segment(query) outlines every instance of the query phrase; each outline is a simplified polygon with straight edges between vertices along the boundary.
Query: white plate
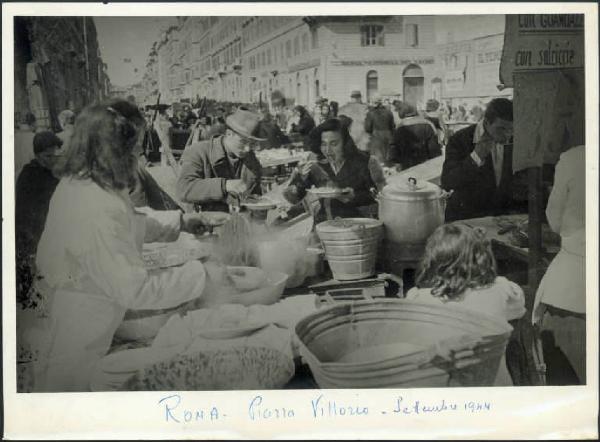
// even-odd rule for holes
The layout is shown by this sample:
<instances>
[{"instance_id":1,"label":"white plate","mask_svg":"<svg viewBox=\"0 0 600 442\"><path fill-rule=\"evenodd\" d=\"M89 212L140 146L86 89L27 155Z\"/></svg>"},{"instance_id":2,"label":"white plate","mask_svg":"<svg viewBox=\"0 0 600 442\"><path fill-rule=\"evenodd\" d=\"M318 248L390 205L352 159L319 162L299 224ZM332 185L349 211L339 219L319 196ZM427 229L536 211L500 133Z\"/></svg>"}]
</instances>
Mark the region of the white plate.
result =
<instances>
[{"instance_id":1,"label":"white plate","mask_svg":"<svg viewBox=\"0 0 600 442\"><path fill-rule=\"evenodd\" d=\"M343 195L350 192L347 190L327 188L309 188L308 192L320 198L335 198Z\"/></svg>"},{"instance_id":2,"label":"white plate","mask_svg":"<svg viewBox=\"0 0 600 442\"><path fill-rule=\"evenodd\" d=\"M277 204L272 200L266 197L262 197L255 201L250 201L241 203L241 205L251 210L268 210L276 208Z\"/></svg>"}]
</instances>

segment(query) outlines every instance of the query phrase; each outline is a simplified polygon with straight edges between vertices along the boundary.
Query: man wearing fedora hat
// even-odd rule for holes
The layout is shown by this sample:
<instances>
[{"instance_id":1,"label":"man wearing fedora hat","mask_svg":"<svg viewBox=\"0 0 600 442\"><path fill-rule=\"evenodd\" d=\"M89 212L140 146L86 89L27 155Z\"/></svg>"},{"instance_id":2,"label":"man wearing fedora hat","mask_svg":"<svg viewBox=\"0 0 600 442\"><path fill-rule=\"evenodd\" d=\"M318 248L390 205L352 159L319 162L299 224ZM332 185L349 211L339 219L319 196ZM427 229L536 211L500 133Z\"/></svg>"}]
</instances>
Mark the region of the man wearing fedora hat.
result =
<instances>
[{"instance_id":1,"label":"man wearing fedora hat","mask_svg":"<svg viewBox=\"0 0 600 442\"><path fill-rule=\"evenodd\" d=\"M243 198L251 193L260 193L260 186L261 166L253 151L253 146L257 143L265 140L255 136L255 132L260 121L261 116L245 108L241 107L225 119L226 129L225 134L215 136L207 140L196 142L187 147L183 153L181 161L181 169L177 184L177 191L179 198L183 201L200 206L203 211L229 211L230 205L238 205Z\"/></svg>"}]
</instances>

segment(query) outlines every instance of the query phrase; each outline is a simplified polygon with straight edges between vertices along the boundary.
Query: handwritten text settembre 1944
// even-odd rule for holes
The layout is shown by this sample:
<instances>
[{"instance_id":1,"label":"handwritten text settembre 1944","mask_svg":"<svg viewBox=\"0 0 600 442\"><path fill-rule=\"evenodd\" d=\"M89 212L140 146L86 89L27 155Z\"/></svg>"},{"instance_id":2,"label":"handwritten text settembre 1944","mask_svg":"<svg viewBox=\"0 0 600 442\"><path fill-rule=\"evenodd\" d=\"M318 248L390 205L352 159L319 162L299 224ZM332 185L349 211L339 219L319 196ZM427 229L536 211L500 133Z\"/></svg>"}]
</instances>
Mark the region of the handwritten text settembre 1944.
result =
<instances>
[{"instance_id":1,"label":"handwritten text settembre 1944","mask_svg":"<svg viewBox=\"0 0 600 442\"><path fill-rule=\"evenodd\" d=\"M398 396L391 397L388 403L384 403L377 409L364 405L359 402L350 403L329 398L324 394L319 393L304 404L300 403L293 406L282 406L269 401L264 395L255 395L250 398L245 407L243 402L239 410L226 410L212 405L201 407L187 405L180 394L173 394L163 397L158 401L159 411L164 421L174 424L186 424L192 422L216 422L231 418L241 418L251 422L303 419L323 420L328 419L358 419L374 415L390 416L417 415L423 416L456 413L478 414L493 411L491 402L471 401L454 401L443 398L436 401L424 401Z\"/></svg>"}]
</instances>

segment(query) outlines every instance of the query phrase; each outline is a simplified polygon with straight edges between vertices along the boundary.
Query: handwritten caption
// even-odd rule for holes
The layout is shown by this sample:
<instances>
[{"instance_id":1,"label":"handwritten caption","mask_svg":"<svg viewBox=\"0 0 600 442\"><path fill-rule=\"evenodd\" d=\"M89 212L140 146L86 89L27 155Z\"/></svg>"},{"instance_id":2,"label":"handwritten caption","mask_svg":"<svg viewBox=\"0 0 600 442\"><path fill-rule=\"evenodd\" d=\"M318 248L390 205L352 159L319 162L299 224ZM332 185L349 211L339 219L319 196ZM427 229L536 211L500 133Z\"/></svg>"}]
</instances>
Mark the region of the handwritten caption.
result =
<instances>
[{"instance_id":1,"label":"handwritten caption","mask_svg":"<svg viewBox=\"0 0 600 442\"><path fill-rule=\"evenodd\" d=\"M339 401L320 392L308 401L291 406L278 404L262 395L252 395L246 404L242 402L235 409L225 410L215 405L199 407L186 403L180 394L172 394L161 398L158 402L158 408L165 422L176 424L186 424L192 422L216 422L225 420L229 418L241 418L252 422L303 419L323 420L328 419L361 418L374 415L394 417L410 415L433 415L458 413L479 414L491 412L493 407L492 402L478 401L454 401L443 398L433 401L427 401L401 396L396 396L377 407L364 405L359 402L352 403Z\"/></svg>"}]
</instances>

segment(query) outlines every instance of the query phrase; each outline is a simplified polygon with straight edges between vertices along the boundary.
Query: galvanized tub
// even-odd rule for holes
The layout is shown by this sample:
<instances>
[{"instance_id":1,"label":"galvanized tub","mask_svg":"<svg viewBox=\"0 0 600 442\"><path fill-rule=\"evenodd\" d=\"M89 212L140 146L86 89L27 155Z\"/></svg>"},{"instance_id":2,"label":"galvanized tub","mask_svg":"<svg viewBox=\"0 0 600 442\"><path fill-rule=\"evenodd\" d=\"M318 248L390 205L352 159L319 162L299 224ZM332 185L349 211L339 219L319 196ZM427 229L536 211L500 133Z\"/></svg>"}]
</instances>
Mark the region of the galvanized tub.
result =
<instances>
[{"instance_id":1,"label":"galvanized tub","mask_svg":"<svg viewBox=\"0 0 600 442\"><path fill-rule=\"evenodd\" d=\"M488 386L494 383L512 328L508 323L482 314L458 307L440 306L404 300L382 299L340 304L327 308L305 318L296 325L296 332L300 346L300 353L309 365L318 384L323 388L395 388L462 386Z\"/></svg>"}]
</instances>

